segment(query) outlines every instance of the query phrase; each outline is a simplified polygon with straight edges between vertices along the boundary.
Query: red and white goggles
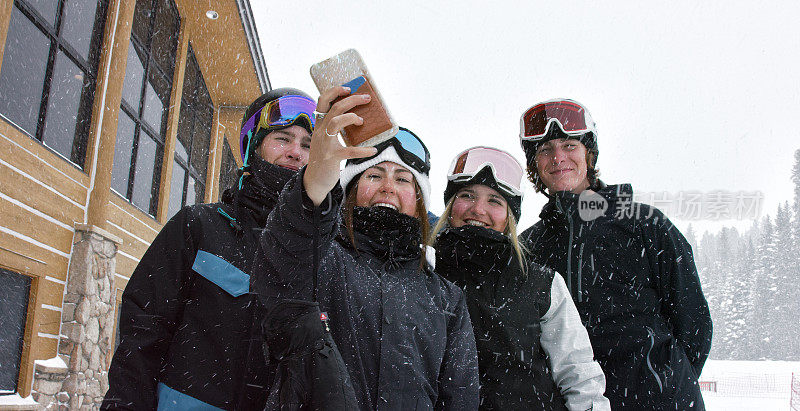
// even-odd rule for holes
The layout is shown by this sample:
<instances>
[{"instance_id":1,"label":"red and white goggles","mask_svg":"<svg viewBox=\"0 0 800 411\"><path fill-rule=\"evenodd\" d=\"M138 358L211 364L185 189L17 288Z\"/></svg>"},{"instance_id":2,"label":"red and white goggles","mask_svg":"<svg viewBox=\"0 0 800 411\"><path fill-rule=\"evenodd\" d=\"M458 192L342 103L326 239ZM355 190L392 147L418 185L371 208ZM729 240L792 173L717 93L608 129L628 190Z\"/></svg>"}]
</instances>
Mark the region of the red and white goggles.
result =
<instances>
[{"instance_id":1,"label":"red and white goggles","mask_svg":"<svg viewBox=\"0 0 800 411\"><path fill-rule=\"evenodd\" d=\"M595 124L588 111L584 106L574 100L564 99L556 99L547 101L534 105L524 112L521 117L520 139L524 141L540 141L547 133L553 123L557 124L563 132L570 136L578 136L590 132L597 134Z\"/></svg>"},{"instance_id":2,"label":"red and white goggles","mask_svg":"<svg viewBox=\"0 0 800 411\"><path fill-rule=\"evenodd\" d=\"M479 146L468 149L459 154L451 164L448 173L448 180L456 183L469 181L485 168L489 167L496 183L500 189L513 196L522 196L521 184L524 173L522 166L512 155L499 149Z\"/></svg>"}]
</instances>

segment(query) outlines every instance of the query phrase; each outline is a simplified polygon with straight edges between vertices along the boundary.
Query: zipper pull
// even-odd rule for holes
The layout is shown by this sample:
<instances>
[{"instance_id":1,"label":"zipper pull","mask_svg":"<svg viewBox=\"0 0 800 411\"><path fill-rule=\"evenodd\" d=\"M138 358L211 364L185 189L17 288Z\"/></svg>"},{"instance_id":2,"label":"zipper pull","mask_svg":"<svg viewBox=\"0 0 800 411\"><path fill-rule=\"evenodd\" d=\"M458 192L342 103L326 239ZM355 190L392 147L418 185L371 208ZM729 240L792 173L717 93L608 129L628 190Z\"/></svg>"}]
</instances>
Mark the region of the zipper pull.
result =
<instances>
[{"instance_id":1,"label":"zipper pull","mask_svg":"<svg viewBox=\"0 0 800 411\"><path fill-rule=\"evenodd\" d=\"M320 315L320 319L323 323L327 332L330 332L328 320L329 320L329 318L327 314L327 312L321 312Z\"/></svg>"}]
</instances>

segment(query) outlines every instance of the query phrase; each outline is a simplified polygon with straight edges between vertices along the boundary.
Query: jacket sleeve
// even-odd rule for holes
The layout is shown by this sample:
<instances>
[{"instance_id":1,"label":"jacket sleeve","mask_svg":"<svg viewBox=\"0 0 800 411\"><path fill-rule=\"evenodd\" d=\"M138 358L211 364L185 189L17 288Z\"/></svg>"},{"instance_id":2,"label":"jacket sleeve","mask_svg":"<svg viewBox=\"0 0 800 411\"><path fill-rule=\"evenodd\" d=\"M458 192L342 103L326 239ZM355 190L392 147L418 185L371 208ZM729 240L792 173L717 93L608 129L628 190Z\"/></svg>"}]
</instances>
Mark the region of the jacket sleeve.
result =
<instances>
[{"instance_id":1,"label":"jacket sleeve","mask_svg":"<svg viewBox=\"0 0 800 411\"><path fill-rule=\"evenodd\" d=\"M109 387L101 407L105 409L156 409L157 395L156 389L160 372L175 329L182 316L190 285L192 264L197 251L191 232L193 223L189 215L188 209L184 208L165 225L147 250L134 271L124 291L120 308L119 329L120 339L109 369Z\"/></svg>"},{"instance_id":2,"label":"jacket sleeve","mask_svg":"<svg viewBox=\"0 0 800 411\"><path fill-rule=\"evenodd\" d=\"M581 322L579 314L571 298L561 275L555 273L551 287L551 305L541 320L541 344L548 356L554 380L566 402L569 410L610 410L610 403L604 395L606 382L604 374L599 364L593 360L593 352L587 331Z\"/></svg>"},{"instance_id":3,"label":"jacket sleeve","mask_svg":"<svg viewBox=\"0 0 800 411\"><path fill-rule=\"evenodd\" d=\"M253 276L251 280L252 289L259 295L263 302L268 298L282 298L311 300L313 290L314 246L316 236L318 258L322 258L334 240L338 227L339 210L343 196L341 187L337 184L320 206L315 207L303 189L304 167L294 178L289 180L280 195L277 203L270 213L260 239L260 249L254 260Z\"/></svg>"},{"instance_id":4,"label":"jacket sleeve","mask_svg":"<svg viewBox=\"0 0 800 411\"><path fill-rule=\"evenodd\" d=\"M449 284L454 304L447 328L447 342L439 376L439 395L436 406L437 410L471 410L478 409L479 401L479 384L477 350L472 326L466 304L466 300L462 291L452 284Z\"/></svg>"},{"instance_id":5,"label":"jacket sleeve","mask_svg":"<svg viewBox=\"0 0 800 411\"><path fill-rule=\"evenodd\" d=\"M700 375L710 350L712 335L712 323L709 308L701 288L700 281L694 261L691 246L675 226L659 210L655 209L653 218L644 225L645 247L648 251L653 272L657 277L662 299L662 312L668 319L677 342L683 349L693 368L696 376Z\"/></svg>"}]
</instances>

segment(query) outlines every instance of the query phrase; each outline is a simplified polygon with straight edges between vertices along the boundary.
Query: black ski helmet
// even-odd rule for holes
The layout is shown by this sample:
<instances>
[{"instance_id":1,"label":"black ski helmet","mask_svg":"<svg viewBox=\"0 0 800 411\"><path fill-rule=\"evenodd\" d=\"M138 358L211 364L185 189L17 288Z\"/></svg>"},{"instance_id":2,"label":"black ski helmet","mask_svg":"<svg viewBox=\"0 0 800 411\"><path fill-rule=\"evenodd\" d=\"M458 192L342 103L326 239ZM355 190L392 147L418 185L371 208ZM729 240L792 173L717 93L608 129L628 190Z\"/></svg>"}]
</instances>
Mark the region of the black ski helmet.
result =
<instances>
[{"instance_id":1,"label":"black ski helmet","mask_svg":"<svg viewBox=\"0 0 800 411\"><path fill-rule=\"evenodd\" d=\"M586 148L588 153L592 153L594 158L593 164L587 164L587 175L590 185L594 186L598 180L597 159L599 154L596 134L592 132L588 132L578 136L569 136L557 125L551 125L546 134L541 140L535 141L530 141L522 140L521 145L526 156L528 178L537 192L545 192L546 188L538 175L536 164L536 154L540 146L545 142L556 139L575 139L581 142Z\"/></svg>"},{"instance_id":2,"label":"black ski helmet","mask_svg":"<svg viewBox=\"0 0 800 411\"><path fill-rule=\"evenodd\" d=\"M553 123L548 130L546 135L541 140L533 141L522 140L521 145L526 155L529 164L530 164L536 153L540 145L548 141L556 139L575 139L581 142L587 149L589 151L594 153L596 163L599 152L596 133L592 132L588 132L578 136L571 136L565 133L557 123Z\"/></svg>"},{"instance_id":3,"label":"black ski helmet","mask_svg":"<svg viewBox=\"0 0 800 411\"><path fill-rule=\"evenodd\" d=\"M313 100L308 94L298 89L285 87L271 90L255 99L247 108L241 122L240 127L244 127L248 120L260 110L268 103L284 96L291 95L301 96ZM278 126L260 130L255 134L249 137L249 141L247 141L250 130L241 130L240 137L240 141L241 157L244 163L247 149L254 151L269 132L289 127L293 125L300 125L307 129L309 133L313 132L313 127L311 123L303 118L299 118L287 126Z\"/></svg>"}]
</instances>

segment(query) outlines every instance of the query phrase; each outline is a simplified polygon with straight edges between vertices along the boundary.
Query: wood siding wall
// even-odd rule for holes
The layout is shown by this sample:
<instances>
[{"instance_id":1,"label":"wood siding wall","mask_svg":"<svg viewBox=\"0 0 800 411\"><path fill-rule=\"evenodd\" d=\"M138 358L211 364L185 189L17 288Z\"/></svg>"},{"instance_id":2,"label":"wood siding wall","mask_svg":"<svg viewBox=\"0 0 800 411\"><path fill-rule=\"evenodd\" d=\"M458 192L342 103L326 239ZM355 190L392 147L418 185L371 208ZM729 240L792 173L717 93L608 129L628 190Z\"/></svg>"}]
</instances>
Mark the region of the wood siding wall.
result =
<instances>
[{"instance_id":1,"label":"wood siding wall","mask_svg":"<svg viewBox=\"0 0 800 411\"><path fill-rule=\"evenodd\" d=\"M188 44L196 33L209 34L197 28L203 21L183 15L171 97L160 187L161 198L156 219L141 211L109 187L120 102L135 2L131 0L109 0L108 9L87 153L83 170L0 116L0 250L0 267L32 277L18 389L22 398L30 395L35 360L49 359L57 356L61 322L61 311L76 224L95 224L122 239L116 258L115 288L118 303L134 269L166 220L169 187ZM225 91L213 89L211 93L214 103L214 124L210 141L205 201L215 201L220 195L219 178L222 145L225 137L233 140L232 147L238 147L239 121L243 113L243 101L225 101ZM4 1L0 7L0 72L4 45L13 3ZM253 80L243 81L251 91L247 97L253 100L259 91L254 67L242 69L243 76ZM221 76L215 70L231 70L231 66L199 61L205 78ZM230 30L230 38L220 39L196 38L197 42L221 42L227 44L242 42L241 22L238 31ZM177 0L180 13L205 14L194 1ZM221 9L236 11L235 0L227 0Z\"/></svg>"}]
</instances>

